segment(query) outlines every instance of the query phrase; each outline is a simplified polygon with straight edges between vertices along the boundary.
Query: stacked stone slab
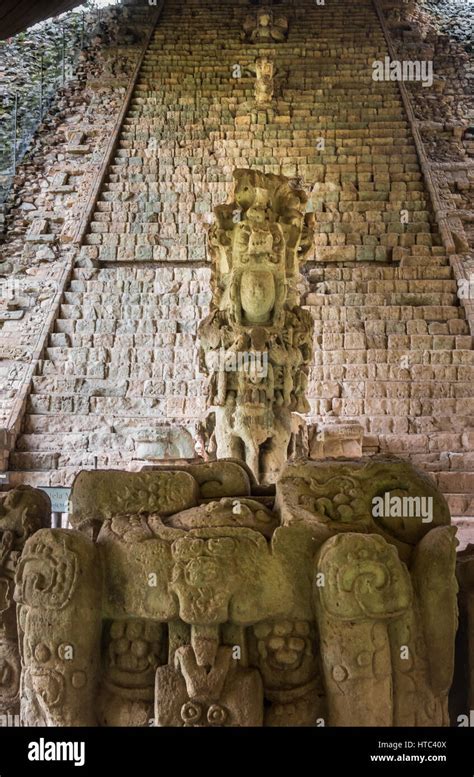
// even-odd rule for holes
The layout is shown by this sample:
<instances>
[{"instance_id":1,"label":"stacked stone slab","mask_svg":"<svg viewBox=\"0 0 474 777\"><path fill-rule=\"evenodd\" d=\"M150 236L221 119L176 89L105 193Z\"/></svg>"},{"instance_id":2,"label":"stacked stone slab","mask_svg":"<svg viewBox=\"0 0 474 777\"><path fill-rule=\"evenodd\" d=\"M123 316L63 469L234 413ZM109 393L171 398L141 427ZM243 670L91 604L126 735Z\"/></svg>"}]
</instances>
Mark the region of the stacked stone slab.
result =
<instances>
[{"instance_id":1,"label":"stacked stone slab","mask_svg":"<svg viewBox=\"0 0 474 777\"><path fill-rule=\"evenodd\" d=\"M430 221L429 202L397 83L372 81L372 62L387 55L386 43L376 14L369 0L354 5L338 0L319 6L311 0L278 6L290 16L288 41L263 47L241 42L242 21L248 9L226 0L221 3L169 0L144 60L118 147L81 252L82 266L76 269L31 393L23 434L10 463L18 482L69 483L81 467L126 465L136 454L135 429L181 425L189 430L204 416L204 384L197 367L195 330L209 303L209 274L206 265L205 236L212 209L229 197L233 169L245 166L301 179L311 193L318 228L313 262L308 262L306 305L314 317L317 347L309 390L311 423L355 419L364 427L366 452L393 452L410 458L434 474L456 514L468 511L474 476L468 451L472 444L472 388L473 360L469 330L455 294L455 282L437 231ZM253 102L255 80L250 68L263 53L275 60L275 95L269 107L259 109Z\"/></svg>"}]
</instances>

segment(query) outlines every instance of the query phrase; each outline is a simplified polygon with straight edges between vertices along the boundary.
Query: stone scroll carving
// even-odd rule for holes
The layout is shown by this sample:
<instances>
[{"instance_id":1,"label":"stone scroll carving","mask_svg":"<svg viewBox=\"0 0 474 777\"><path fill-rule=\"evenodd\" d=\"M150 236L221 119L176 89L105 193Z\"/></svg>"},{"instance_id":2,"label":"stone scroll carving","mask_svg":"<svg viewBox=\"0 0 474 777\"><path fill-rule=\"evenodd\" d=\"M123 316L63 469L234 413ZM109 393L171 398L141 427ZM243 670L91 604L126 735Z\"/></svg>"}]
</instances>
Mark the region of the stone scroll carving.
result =
<instances>
[{"instance_id":1,"label":"stone scroll carving","mask_svg":"<svg viewBox=\"0 0 474 777\"><path fill-rule=\"evenodd\" d=\"M18 646L17 621L17 608L13 597L15 573L19 565L22 551L27 540L38 530L50 524L50 502L45 493L26 486L21 486L0 495L0 716L7 722L2 725L12 725L20 711L20 658Z\"/></svg>"},{"instance_id":2,"label":"stone scroll carving","mask_svg":"<svg viewBox=\"0 0 474 777\"><path fill-rule=\"evenodd\" d=\"M384 459L289 463L272 493L256 485L243 464L231 460L147 470L139 473L83 472L77 477L71 497L73 530L41 529L27 540L16 578L22 665L22 719L29 725L240 726L448 725L447 698L452 678L456 619L455 538L446 503L431 481L404 461ZM378 501L401 507L381 519L372 509ZM428 509L412 510L416 497Z\"/></svg>"},{"instance_id":3,"label":"stone scroll carving","mask_svg":"<svg viewBox=\"0 0 474 777\"><path fill-rule=\"evenodd\" d=\"M282 176L266 175L257 171L242 169L234 172L235 188L232 202L215 208L215 223L208 234L213 273L211 313L199 326L201 369L209 375L209 403L215 413L215 434L218 458L232 457L245 461L257 479L265 483L273 482L286 459L293 428L292 412L305 413L309 408L305 395L308 368L311 360L313 323L309 312L299 307L297 284L300 266L312 245L313 214L305 213L307 197L304 191L291 185L292 181Z\"/></svg>"}]
</instances>

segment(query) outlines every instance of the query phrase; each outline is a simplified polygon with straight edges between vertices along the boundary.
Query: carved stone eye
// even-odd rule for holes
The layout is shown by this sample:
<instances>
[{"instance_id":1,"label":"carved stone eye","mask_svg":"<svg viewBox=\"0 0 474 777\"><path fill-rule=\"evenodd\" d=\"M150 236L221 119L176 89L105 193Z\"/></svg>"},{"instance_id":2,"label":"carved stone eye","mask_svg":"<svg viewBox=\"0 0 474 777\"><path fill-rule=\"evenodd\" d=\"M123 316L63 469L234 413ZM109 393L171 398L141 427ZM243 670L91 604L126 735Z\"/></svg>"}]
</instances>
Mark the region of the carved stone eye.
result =
<instances>
[{"instance_id":1,"label":"carved stone eye","mask_svg":"<svg viewBox=\"0 0 474 777\"><path fill-rule=\"evenodd\" d=\"M226 709L217 704L214 704L209 707L207 714L207 720L210 725L224 725L227 718L228 714Z\"/></svg>"},{"instance_id":2,"label":"carved stone eye","mask_svg":"<svg viewBox=\"0 0 474 777\"><path fill-rule=\"evenodd\" d=\"M273 245L274 249L278 248L282 245L283 238L281 234L278 230L273 230Z\"/></svg>"},{"instance_id":3,"label":"carved stone eye","mask_svg":"<svg viewBox=\"0 0 474 777\"><path fill-rule=\"evenodd\" d=\"M193 725L197 723L201 717L202 713L202 706L195 702L187 701L181 708L181 719L187 724Z\"/></svg>"}]
</instances>

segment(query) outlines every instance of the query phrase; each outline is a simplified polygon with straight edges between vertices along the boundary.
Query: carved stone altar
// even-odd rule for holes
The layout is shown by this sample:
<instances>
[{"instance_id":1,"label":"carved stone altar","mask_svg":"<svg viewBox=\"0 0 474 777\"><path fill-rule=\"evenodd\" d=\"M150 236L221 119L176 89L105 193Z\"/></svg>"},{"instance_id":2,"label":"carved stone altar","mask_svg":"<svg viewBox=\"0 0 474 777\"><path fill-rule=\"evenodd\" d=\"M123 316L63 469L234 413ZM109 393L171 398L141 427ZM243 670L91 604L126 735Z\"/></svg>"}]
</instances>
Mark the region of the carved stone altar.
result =
<instances>
[{"instance_id":1,"label":"carved stone altar","mask_svg":"<svg viewBox=\"0 0 474 777\"><path fill-rule=\"evenodd\" d=\"M50 502L45 493L26 486L22 486L5 493L0 493L0 714L2 718L19 715L20 709L20 675L21 671L17 629L17 608L13 598L14 588L14 577L25 542L36 531L50 525Z\"/></svg>"},{"instance_id":2,"label":"carved stone altar","mask_svg":"<svg viewBox=\"0 0 474 777\"><path fill-rule=\"evenodd\" d=\"M288 447L296 421L291 420L293 411L304 413L310 408L305 397L308 368L311 360L313 323L310 314L298 306L297 284L300 266L311 247L314 214L305 212L307 194L283 176L266 175L257 171L241 169L234 172L235 188L233 202L215 208L216 222L210 230L209 243L213 274L211 314L200 324L201 367L209 376L209 400L215 415L215 432L218 458L234 457L245 461L259 481L266 483L273 482L287 459Z\"/></svg>"},{"instance_id":3,"label":"carved stone altar","mask_svg":"<svg viewBox=\"0 0 474 777\"><path fill-rule=\"evenodd\" d=\"M376 458L345 461L293 463L284 468L274 495L258 486L247 467L237 461L191 464L134 473L107 471L81 472L75 482L71 498L73 530L43 529L28 539L18 570L16 590L23 666L22 714L25 724L68 725L202 726L349 725L447 725L447 696L452 678L456 624L455 533L445 501L431 480L403 460ZM373 506L398 500L401 508L391 517ZM418 515L410 508L418 499L432 506Z\"/></svg>"}]
</instances>

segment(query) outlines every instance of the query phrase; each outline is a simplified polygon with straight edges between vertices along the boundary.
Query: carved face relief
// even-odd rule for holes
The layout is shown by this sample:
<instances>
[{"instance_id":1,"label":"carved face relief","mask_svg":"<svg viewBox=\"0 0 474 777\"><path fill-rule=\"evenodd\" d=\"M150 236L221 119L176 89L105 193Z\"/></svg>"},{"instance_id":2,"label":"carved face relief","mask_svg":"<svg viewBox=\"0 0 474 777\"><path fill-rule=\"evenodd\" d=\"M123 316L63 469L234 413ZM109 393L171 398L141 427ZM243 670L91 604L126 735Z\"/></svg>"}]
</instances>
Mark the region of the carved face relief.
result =
<instances>
[{"instance_id":1,"label":"carved face relief","mask_svg":"<svg viewBox=\"0 0 474 777\"><path fill-rule=\"evenodd\" d=\"M247 320L250 323L263 323L268 321L275 302L275 286L273 273L265 271L247 271L242 274L241 281L241 304Z\"/></svg>"},{"instance_id":2,"label":"carved face relief","mask_svg":"<svg viewBox=\"0 0 474 777\"><path fill-rule=\"evenodd\" d=\"M164 635L163 624L151 621L131 620L127 621L115 621L110 624L106 636L107 647L106 664L106 672L108 681L118 687L129 688L146 688L153 684L155 671L162 658L164 642Z\"/></svg>"},{"instance_id":3,"label":"carved face relief","mask_svg":"<svg viewBox=\"0 0 474 777\"><path fill-rule=\"evenodd\" d=\"M244 33L243 38L249 42L253 43L261 41L276 42L282 42L286 37L288 29L288 22L287 18L281 15L275 15L272 9L268 7L263 7L258 10L256 14L245 17L243 25Z\"/></svg>"},{"instance_id":4,"label":"carved face relief","mask_svg":"<svg viewBox=\"0 0 474 777\"><path fill-rule=\"evenodd\" d=\"M43 526L46 526L49 520L50 510L49 500L44 493L27 486L21 486L4 494L0 494L0 566L7 566L13 568L28 537Z\"/></svg>"},{"instance_id":5,"label":"carved face relief","mask_svg":"<svg viewBox=\"0 0 474 777\"><path fill-rule=\"evenodd\" d=\"M278 622L263 622L256 624L253 628L253 637L250 641L251 648L255 656L254 660L262 674L268 687L280 687L284 676L284 682L305 683L314 676L317 668L315 649L317 643L314 625L307 621L280 621Z\"/></svg>"},{"instance_id":6,"label":"carved face relief","mask_svg":"<svg viewBox=\"0 0 474 777\"><path fill-rule=\"evenodd\" d=\"M236 571L234 567L234 555L237 550L237 543L230 537L221 537L208 540L191 537L177 539L172 546L174 564L170 588L177 593L180 604L180 617L187 623L218 623L227 621L230 597L236 584Z\"/></svg>"},{"instance_id":7,"label":"carved face relief","mask_svg":"<svg viewBox=\"0 0 474 777\"><path fill-rule=\"evenodd\" d=\"M266 209L253 206L246 211L245 220L240 222L236 227L234 231L233 251L232 262L234 266L250 264L254 266L267 263L271 266L280 265L283 269L283 261L285 253L285 236L284 229L280 225L268 222Z\"/></svg>"}]
</instances>

